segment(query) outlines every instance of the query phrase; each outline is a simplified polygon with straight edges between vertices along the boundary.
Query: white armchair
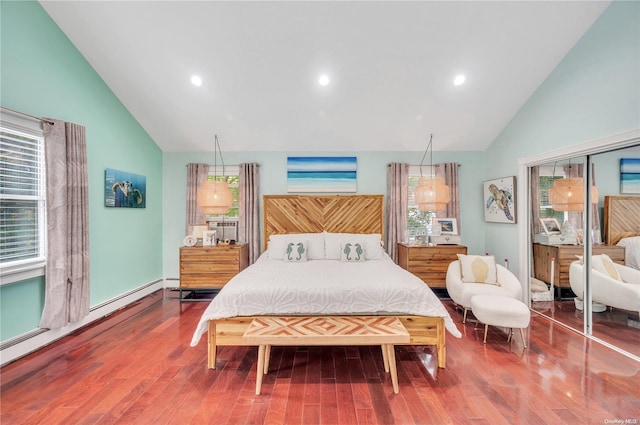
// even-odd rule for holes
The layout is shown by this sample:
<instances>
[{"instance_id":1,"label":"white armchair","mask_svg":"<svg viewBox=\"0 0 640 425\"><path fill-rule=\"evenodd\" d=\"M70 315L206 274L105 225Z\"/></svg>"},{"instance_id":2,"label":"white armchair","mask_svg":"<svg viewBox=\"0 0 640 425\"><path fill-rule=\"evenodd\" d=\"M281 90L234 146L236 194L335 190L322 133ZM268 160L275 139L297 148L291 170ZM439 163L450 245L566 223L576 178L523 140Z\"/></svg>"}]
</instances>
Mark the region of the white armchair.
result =
<instances>
[{"instance_id":1,"label":"white armchair","mask_svg":"<svg viewBox=\"0 0 640 425\"><path fill-rule=\"evenodd\" d=\"M640 270L633 269L616 263L615 266L621 276L623 281L616 280L592 268L591 283L592 301L600 303L608 306L640 313ZM570 264L569 275L570 285L572 290L579 298L583 298L583 275L584 267L579 261L575 261Z\"/></svg>"},{"instance_id":2,"label":"white armchair","mask_svg":"<svg viewBox=\"0 0 640 425\"><path fill-rule=\"evenodd\" d=\"M448 268L446 278L446 287L449 295L453 301L464 309L463 320L465 324L468 309L471 308L471 298L476 295L500 295L522 301L522 287L517 277L503 266L496 264L497 270L497 281L499 285L468 282L463 282L460 267L459 260L450 263Z\"/></svg>"}]
</instances>

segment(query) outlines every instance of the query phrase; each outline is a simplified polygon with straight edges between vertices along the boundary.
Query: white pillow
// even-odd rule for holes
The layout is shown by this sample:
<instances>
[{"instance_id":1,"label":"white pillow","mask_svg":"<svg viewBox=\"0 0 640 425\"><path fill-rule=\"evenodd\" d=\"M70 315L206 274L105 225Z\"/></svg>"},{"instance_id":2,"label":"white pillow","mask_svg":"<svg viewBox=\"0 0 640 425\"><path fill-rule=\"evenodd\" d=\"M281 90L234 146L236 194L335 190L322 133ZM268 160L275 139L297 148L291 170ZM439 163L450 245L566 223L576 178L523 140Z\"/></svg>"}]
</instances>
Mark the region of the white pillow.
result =
<instances>
[{"instance_id":1,"label":"white pillow","mask_svg":"<svg viewBox=\"0 0 640 425\"><path fill-rule=\"evenodd\" d=\"M366 260L383 259L384 251L381 242L381 234L364 234L342 233L333 233L325 232L325 258L328 259L340 260L343 243L357 240L364 244L364 252Z\"/></svg>"},{"instance_id":2,"label":"white pillow","mask_svg":"<svg viewBox=\"0 0 640 425\"><path fill-rule=\"evenodd\" d=\"M296 243L302 241L307 242L307 259L312 260L319 260L325 258L324 235L323 233L299 233L297 234L277 234L269 236L269 242L267 248L268 258L282 260L283 256L288 244L292 242Z\"/></svg>"},{"instance_id":3,"label":"white pillow","mask_svg":"<svg viewBox=\"0 0 640 425\"><path fill-rule=\"evenodd\" d=\"M617 268L616 268L614 263L609 256L605 254L592 256L592 265L593 269L598 271L618 281L622 281L622 279Z\"/></svg>"},{"instance_id":4,"label":"white pillow","mask_svg":"<svg viewBox=\"0 0 640 425\"><path fill-rule=\"evenodd\" d=\"M308 242L304 241L300 241L294 242L293 241L288 243L284 253L283 260L287 262L306 262L308 257L307 252L308 254Z\"/></svg>"},{"instance_id":5,"label":"white pillow","mask_svg":"<svg viewBox=\"0 0 640 425\"><path fill-rule=\"evenodd\" d=\"M640 270L640 236L635 236L621 239L617 244L617 246L625 247L625 266L633 268Z\"/></svg>"},{"instance_id":6,"label":"white pillow","mask_svg":"<svg viewBox=\"0 0 640 425\"><path fill-rule=\"evenodd\" d=\"M484 283L497 285L499 286L497 279L497 268L494 256L484 255L471 255L457 254L460 264L462 279L463 282L476 283Z\"/></svg>"},{"instance_id":7,"label":"white pillow","mask_svg":"<svg viewBox=\"0 0 640 425\"><path fill-rule=\"evenodd\" d=\"M365 262L365 254L364 245L362 241L355 240L357 241L350 241L344 242L341 246L341 261L350 262Z\"/></svg>"}]
</instances>

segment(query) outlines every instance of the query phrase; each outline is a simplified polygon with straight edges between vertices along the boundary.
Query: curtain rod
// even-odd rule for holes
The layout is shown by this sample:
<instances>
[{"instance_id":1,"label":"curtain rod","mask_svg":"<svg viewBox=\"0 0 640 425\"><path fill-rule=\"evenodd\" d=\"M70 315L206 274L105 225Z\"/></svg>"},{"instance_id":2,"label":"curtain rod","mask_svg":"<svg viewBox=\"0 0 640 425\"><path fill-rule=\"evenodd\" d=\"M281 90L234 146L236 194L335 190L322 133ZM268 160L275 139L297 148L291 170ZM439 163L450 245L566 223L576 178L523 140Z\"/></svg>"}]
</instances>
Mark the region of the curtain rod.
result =
<instances>
[{"instance_id":1,"label":"curtain rod","mask_svg":"<svg viewBox=\"0 0 640 425\"><path fill-rule=\"evenodd\" d=\"M231 164L229 165L224 165L225 169L227 167L237 166L241 164ZM204 164L210 167L214 167L217 165L213 164ZM185 164L185 167L188 167L189 163ZM221 168L223 167L221 166L217 166ZM259 164L255 164L258 166L259 166Z\"/></svg>"},{"instance_id":2,"label":"curtain rod","mask_svg":"<svg viewBox=\"0 0 640 425\"><path fill-rule=\"evenodd\" d=\"M46 123L52 125L56 124L55 123L46 119L41 117L37 117L23 112L18 111L2 106L0 106L0 108L8 111L23 115Z\"/></svg>"}]
</instances>

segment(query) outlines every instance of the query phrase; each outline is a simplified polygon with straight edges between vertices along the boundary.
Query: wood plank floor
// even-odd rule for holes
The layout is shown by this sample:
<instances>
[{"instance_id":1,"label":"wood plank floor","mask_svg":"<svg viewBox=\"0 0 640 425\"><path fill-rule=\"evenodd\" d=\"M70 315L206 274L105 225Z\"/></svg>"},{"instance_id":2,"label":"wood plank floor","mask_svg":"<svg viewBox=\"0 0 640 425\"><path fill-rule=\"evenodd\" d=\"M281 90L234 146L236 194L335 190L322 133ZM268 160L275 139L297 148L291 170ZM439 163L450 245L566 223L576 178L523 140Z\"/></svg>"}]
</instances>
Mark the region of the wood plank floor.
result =
<instances>
[{"instance_id":1,"label":"wood plank floor","mask_svg":"<svg viewBox=\"0 0 640 425\"><path fill-rule=\"evenodd\" d=\"M179 303L175 292L159 292L0 370L0 423L7 424L303 424L575 424L640 423L640 364L534 314L527 336L529 347L524 350L519 335L509 344L502 329L490 328L487 345L482 344L482 332L471 323L461 325L461 316L446 303L464 336L459 339L447 335L447 368L439 370L431 347L396 347L400 393L394 395L389 376L383 371L380 347L273 347L270 373L265 377L259 397L255 393L257 347L224 347L219 350L217 370L206 370L206 339L194 348L188 347L192 333L206 303Z\"/></svg>"}]
</instances>

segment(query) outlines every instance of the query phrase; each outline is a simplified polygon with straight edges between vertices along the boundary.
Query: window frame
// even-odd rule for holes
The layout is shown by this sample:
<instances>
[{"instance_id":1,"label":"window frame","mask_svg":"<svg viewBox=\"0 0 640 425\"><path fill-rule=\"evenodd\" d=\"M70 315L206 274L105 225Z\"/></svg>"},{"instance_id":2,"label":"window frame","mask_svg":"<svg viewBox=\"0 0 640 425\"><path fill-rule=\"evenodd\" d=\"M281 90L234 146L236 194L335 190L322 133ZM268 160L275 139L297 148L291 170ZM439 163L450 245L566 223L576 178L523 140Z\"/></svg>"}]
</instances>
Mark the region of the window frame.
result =
<instances>
[{"instance_id":1,"label":"window frame","mask_svg":"<svg viewBox=\"0 0 640 425\"><path fill-rule=\"evenodd\" d=\"M26 197L22 195L0 195L0 200L37 200L38 218L37 231L38 256L33 258L11 261L0 265L0 287L20 281L45 276L46 257L46 182L44 148L44 134L41 120L2 108L0 112L0 129L4 132L38 141L41 171L38 186L38 195Z\"/></svg>"}]
</instances>

